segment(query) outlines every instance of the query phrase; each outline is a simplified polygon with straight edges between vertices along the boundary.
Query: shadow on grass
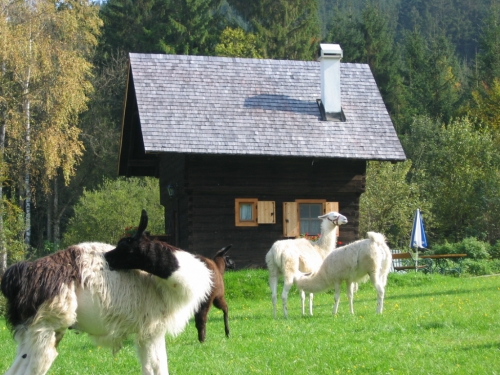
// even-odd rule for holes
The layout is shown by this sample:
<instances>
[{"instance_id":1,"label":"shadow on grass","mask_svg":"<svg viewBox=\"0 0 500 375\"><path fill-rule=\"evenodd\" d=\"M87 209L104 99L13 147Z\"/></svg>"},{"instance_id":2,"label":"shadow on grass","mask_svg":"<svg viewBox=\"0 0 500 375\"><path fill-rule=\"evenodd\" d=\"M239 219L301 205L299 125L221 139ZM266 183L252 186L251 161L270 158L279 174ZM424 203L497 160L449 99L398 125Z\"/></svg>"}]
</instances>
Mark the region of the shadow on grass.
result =
<instances>
[{"instance_id":1,"label":"shadow on grass","mask_svg":"<svg viewBox=\"0 0 500 375\"><path fill-rule=\"evenodd\" d=\"M500 349L500 341L496 342L486 343L483 344L473 345L466 346L461 349L464 351L473 351L477 350L494 349Z\"/></svg>"},{"instance_id":2,"label":"shadow on grass","mask_svg":"<svg viewBox=\"0 0 500 375\"><path fill-rule=\"evenodd\" d=\"M446 296L451 295L468 294L479 291L476 289L461 289L459 290L448 290L436 292L419 293L407 294L389 294L386 292L385 300L419 298L434 296ZM481 289L481 291L497 291L499 287L495 286L490 287ZM362 302L362 299L358 300Z\"/></svg>"}]
</instances>

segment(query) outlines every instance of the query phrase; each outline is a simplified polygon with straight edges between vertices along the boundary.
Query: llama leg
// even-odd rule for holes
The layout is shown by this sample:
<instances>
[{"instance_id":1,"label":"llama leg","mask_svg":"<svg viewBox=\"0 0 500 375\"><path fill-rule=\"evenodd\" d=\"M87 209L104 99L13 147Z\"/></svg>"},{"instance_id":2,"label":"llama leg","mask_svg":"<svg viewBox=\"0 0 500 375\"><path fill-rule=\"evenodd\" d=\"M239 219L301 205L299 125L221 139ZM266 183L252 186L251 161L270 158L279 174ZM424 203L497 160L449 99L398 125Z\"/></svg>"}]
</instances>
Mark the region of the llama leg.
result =
<instances>
[{"instance_id":1,"label":"llama leg","mask_svg":"<svg viewBox=\"0 0 500 375\"><path fill-rule=\"evenodd\" d=\"M340 285L339 283L335 283L334 287L335 291L334 298L335 303L334 304L333 315L337 314L340 300Z\"/></svg>"},{"instance_id":2,"label":"llama leg","mask_svg":"<svg viewBox=\"0 0 500 375\"><path fill-rule=\"evenodd\" d=\"M137 352L142 366L142 375L168 375L168 365L164 332L157 337L146 340L136 339Z\"/></svg>"},{"instance_id":3,"label":"llama leg","mask_svg":"<svg viewBox=\"0 0 500 375\"><path fill-rule=\"evenodd\" d=\"M198 333L198 339L201 343L205 341L206 333L206 324L207 320L208 312L210 308L210 301L209 301L202 303L202 304L199 309L199 311L195 313L195 323Z\"/></svg>"},{"instance_id":4,"label":"llama leg","mask_svg":"<svg viewBox=\"0 0 500 375\"><path fill-rule=\"evenodd\" d=\"M25 339L26 329L21 329L16 332L15 337L16 342L18 342L18 345L15 358L13 363L6 373L3 375L10 375L23 374L26 372L26 368L29 362L26 358L27 356L27 351Z\"/></svg>"},{"instance_id":5,"label":"llama leg","mask_svg":"<svg viewBox=\"0 0 500 375\"><path fill-rule=\"evenodd\" d=\"M25 371L23 372L19 372L19 374L34 375L42 375L46 374L58 354L56 348L56 333L53 329L36 327L30 327L26 333L25 338L25 352L22 356L26 360Z\"/></svg>"},{"instance_id":6,"label":"llama leg","mask_svg":"<svg viewBox=\"0 0 500 375\"><path fill-rule=\"evenodd\" d=\"M304 317L305 313L305 291L301 290L301 296L302 310L302 314Z\"/></svg>"},{"instance_id":7,"label":"llama leg","mask_svg":"<svg viewBox=\"0 0 500 375\"><path fill-rule=\"evenodd\" d=\"M224 320L225 330L226 337L229 337L230 332L229 328L228 319L228 307L224 297L223 296L219 298L215 298L213 303L215 307L223 311L224 316Z\"/></svg>"},{"instance_id":8,"label":"llama leg","mask_svg":"<svg viewBox=\"0 0 500 375\"><path fill-rule=\"evenodd\" d=\"M309 295L309 311L311 316L313 316L313 301L314 295L315 294L311 293Z\"/></svg>"},{"instance_id":9,"label":"llama leg","mask_svg":"<svg viewBox=\"0 0 500 375\"><path fill-rule=\"evenodd\" d=\"M382 314L383 310L383 303L385 292L384 282L382 278L376 273L370 275L370 278L373 285L377 292L377 306L376 313L381 314Z\"/></svg>"},{"instance_id":10,"label":"llama leg","mask_svg":"<svg viewBox=\"0 0 500 375\"><path fill-rule=\"evenodd\" d=\"M287 278L285 275L284 288L283 286L282 298L284 317L288 319L287 300L289 291L291 288L293 284L293 276Z\"/></svg>"},{"instance_id":11,"label":"llama leg","mask_svg":"<svg viewBox=\"0 0 500 375\"><path fill-rule=\"evenodd\" d=\"M349 301L350 309L351 314L354 314L353 303L353 296L355 287L354 283L351 282L347 282L347 296Z\"/></svg>"},{"instance_id":12,"label":"llama leg","mask_svg":"<svg viewBox=\"0 0 500 375\"><path fill-rule=\"evenodd\" d=\"M269 285L271 290L271 294L273 307L273 315L275 319L276 317L277 303L277 293L278 277L279 279L278 274L276 270L271 270L270 268L269 273Z\"/></svg>"}]
</instances>

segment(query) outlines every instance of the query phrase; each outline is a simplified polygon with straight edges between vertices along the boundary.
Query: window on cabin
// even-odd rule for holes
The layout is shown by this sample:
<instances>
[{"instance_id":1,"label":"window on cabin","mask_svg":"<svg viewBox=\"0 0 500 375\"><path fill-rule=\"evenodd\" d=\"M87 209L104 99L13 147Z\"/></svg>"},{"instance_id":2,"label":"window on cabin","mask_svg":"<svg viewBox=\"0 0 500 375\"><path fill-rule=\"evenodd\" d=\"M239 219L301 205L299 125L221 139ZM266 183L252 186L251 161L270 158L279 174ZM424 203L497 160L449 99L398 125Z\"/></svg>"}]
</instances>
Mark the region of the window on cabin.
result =
<instances>
[{"instance_id":1,"label":"window on cabin","mask_svg":"<svg viewBox=\"0 0 500 375\"><path fill-rule=\"evenodd\" d=\"M304 234L315 236L321 233L321 220L317 217L323 214L323 203L299 203L299 222L300 228L299 230L301 235Z\"/></svg>"},{"instance_id":2,"label":"window on cabin","mask_svg":"<svg viewBox=\"0 0 500 375\"><path fill-rule=\"evenodd\" d=\"M317 217L332 211L339 212L339 206L338 202L328 202L324 199L296 199L295 202L283 202L283 237L295 238L305 234L312 236L315 236L321 232L321 220ZM339 228L337 228L337 237L339 234Z\"/></svg>"},{"instance_id":3,"label":"window on cabin","mask_svg":"<svg viewBox=\"0 0 500 375\"><path fill-rule=\"evenodd\" d=\"M235 226L256 226L260 224L275 224L275 201L260 201L256 198L235 198Z\"/></svg>"}]
</instances>

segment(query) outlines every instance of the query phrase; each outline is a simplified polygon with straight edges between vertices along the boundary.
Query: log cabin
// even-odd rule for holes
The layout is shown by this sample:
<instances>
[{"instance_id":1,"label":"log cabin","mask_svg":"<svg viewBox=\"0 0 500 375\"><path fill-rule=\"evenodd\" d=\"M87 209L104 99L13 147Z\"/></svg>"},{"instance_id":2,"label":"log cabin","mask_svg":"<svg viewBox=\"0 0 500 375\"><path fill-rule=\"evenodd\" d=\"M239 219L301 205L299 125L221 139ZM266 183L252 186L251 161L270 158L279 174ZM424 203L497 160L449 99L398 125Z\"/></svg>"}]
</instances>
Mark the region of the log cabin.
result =
<instances>
[{"instance_id":1,"label":"log cabin","mask_svg":"<svg viewBox=\"0 0 500 375\"><path fill-rule=\"evenodd\" d=\"M359 199L364 191L367 161L373 160L397 162L405 160L405 155L368 64L341 63L342 51L338 44L321 44L318 61L298 61L156 54L130 54L119 158L119 176L156 176L160 186L160 202L165 208L165 238L172 244L192 252L208 256L216 249L233 244L232 256L238 268L263 267L265 254L276 240L316 234L320 231L317 216L330 211L338 211L348 218L349 223L339 228L339 243L347 244L359 238Z\"/></svg>"}]
</instances>

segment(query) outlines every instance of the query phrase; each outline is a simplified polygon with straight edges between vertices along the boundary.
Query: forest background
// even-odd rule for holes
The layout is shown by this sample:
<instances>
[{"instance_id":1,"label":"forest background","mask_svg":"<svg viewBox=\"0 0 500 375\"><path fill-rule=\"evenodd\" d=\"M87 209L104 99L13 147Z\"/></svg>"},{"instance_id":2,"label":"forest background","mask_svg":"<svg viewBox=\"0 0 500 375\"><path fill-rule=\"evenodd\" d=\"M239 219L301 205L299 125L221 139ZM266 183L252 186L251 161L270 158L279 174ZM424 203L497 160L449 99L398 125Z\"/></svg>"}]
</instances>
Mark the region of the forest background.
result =
<instances>
[{"instance_id":1,"label":"forest background","mask_svg":"<svg viewBox=\"0 0 500 375\"><path fill-rule=\"evenodd\" d=\"M429 242L446 248L447 244L475 241L492 247L483 257L495 257L499 255L500 224L500 0L253 0L111 0L100 3L71 0L0 0L0 275L12 261L44 255L68 244L89 239L113 242L134 222L141 207L147 207L153 214L153 231L163 232L163 217L158 195L158 183L151 179L125 179L116 177L118 152L127 69L127 52L209 55L280 59L315 60L319 42L339 43L344 51L343 62L369 63L408 158L404 163L369 162L366 189L361 199L360 218L361 236L368 230L384 232L392 248L407 247L415 208L419 207L424 215Z\"/></svg>"}]
</instances>

